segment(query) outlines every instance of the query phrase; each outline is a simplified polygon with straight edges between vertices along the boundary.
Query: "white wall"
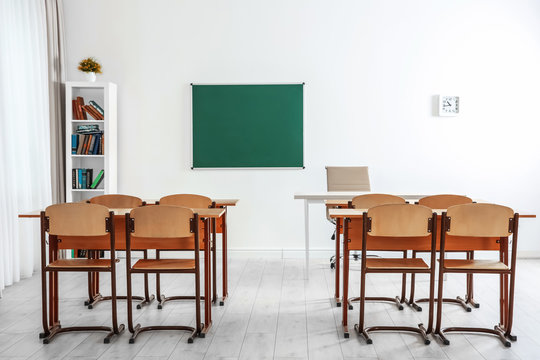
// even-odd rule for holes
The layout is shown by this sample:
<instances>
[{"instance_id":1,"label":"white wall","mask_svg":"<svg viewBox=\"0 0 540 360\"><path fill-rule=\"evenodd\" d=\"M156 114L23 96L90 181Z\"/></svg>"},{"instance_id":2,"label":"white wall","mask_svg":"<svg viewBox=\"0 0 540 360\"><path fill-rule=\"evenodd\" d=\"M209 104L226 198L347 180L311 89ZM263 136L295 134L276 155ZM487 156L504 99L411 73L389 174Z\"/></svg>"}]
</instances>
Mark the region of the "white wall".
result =
<instances>
[{"instance_id":1,"label":"white wall","mask_svg":"<svg viewBox=\"0 0 540 360\"><path fill-rule=\"evenodd\" d=\"M537 141L539 130L540 64L540 2L534 0L480 1L386 0L357 1L271 0L191 1L187 0L72 0L64 1L66 25L68 80L84 79L75 66L85 56L95 56L102 62L104 73L98 80L117 82L119 95L119 192L155 199L170 193L193 192L220 198L241 198L238 207L230 210L230 248L299 249L303 247L303 203L292 198L295 192L325 190L325 165L369 165L373 191L403 194L459 193L540 214L540 151ZM190 171L190 87L189 83L254 83L305 82L305 170L276 170ZM538 220L521 220L520 247L524 254L540 253L540 226ZM314 248L331 248L330 231L322 206L312 212L312 239ZM461 96L461 115L450 118L434 117L434 97L437 93Z\"/></svg>"}]
</instances>

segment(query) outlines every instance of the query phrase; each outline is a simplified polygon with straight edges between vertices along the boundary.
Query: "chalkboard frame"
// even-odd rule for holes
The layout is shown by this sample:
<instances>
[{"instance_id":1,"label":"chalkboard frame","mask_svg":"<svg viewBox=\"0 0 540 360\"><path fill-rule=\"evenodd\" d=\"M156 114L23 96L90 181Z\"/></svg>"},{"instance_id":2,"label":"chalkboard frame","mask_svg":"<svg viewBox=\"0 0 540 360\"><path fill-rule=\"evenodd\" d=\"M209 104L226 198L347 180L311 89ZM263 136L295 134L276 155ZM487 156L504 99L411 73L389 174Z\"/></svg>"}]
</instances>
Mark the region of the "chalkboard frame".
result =
<instances>
[{"instance_id":1,"label":"chalkboard frame","mask_svg":"<svg viewBox=\"0 0 540 360\"><path fill-rule=\"evenodd\" d=\"M191 95L190 104L191 119L190 124L191 128L190 145L191 170L300 170L305 169L305 130L304 126L305 122L304 116L305 110L305 98L304 96L305 82L277 83L272 83L267 82L263 83L190 83L190 97ZM227 167L195 166L194 163L195 156L194 152L195 144L194 123L193 94L193 86L225 86L260 85L264 86L279 85L302 85L302 125L301 129L302 135L302 147L301 166L239 166Z\"/></svg>"}]
</instances>

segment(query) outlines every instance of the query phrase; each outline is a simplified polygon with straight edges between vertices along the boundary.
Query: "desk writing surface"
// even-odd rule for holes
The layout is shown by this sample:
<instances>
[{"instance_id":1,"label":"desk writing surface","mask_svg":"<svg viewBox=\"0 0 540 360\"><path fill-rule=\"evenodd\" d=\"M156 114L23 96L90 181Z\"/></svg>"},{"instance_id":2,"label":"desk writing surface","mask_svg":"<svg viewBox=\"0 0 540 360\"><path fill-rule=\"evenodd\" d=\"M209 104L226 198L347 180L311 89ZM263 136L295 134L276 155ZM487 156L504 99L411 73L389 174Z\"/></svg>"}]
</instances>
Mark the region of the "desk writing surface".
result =
<instances>
[{"instance_id":1,"label":"desk writing surface","mask_svg":"<svg viewBox=\"0 0 540 360\"><path fill-rule=\"evenodd\" d=\"M329 209L328 212L329 216L333 218L342 218L346 217L351 218L355 218L362 217L363 212L366 212L370 209L359 209L339 208L334 209ZM520 218L536 218L536 214L526 211L522 213L521 212L513 210L519 214ZM431 210L440 216L447 209L433 209ZM333 202L332 205L336 205Z\"/></svg>"},{"instance_id":2,"label":"desk writing surface","mask_svg":"<svg viewBox=\"0 0 540 360\"><path fill-rule=\"evenodd\" d=\"M351 192L322 192L300 193L294 193L294 199L313 200L322 200L322 201L331 199L342 200L352 200L353 197L360 195L374 193L372 192L365 192L361 191ZM407 195L398 195L396 195L402 197L406 199L417 200L421 198L427 195L417 195L413 194Z\"/></svg>"},{"instance_id":3,"label":"desk writing surface","mask_svg":"<svg viewBox=\"0 0 540 360\"><path fill-rule=\"evenodd\" d=\"M354 209L345 208L341 209L329 209L329 216L333 218L360 218L362 217L364 212L368 212L369 209ZM447 210L445 209L433 209L433 213L434 212L438 215L443 215L441 214Z\"/></svg>"},{"instance_id":4,"label":"desk writing surface","mask_svg":"<svg viewBox=\"0 0 540 360\"><path fill-rule=\"evenodd\" d=\"M216 205L221 206L236 206L236 205L239 201L239 199L211 199ZM155 204L160 199L142 199L148 204Z\"/></svg>"},{"instance_id":5,"label":"desk writing surface","mask_svg":"<svg viewBox=\"0 0 540 360\"><path fill-rule=\"evenodd\" d=\"M225 209L221 208L194 208L193 211L199 214L199 216L204 217L219 218L225 213ZM40 209L35 211L32 211L17 215L20 218L39 218L41 213ZM111 208L110 210L116 215L125 215L123 214L128 213L133 209L129 208Z\"/></svg>"},{"instance_id":6,"label":"desk writing surface","mask_svg":"<svg viewBox=\"0 0 540 360\"><path fill-rule=\"evenodd\" d=\"M225 209L221 208L192 208L193 212L199 214L200 217L213 218L218 218L222 216L225 212ZM111 211L116 215L123 215L131 212L132 208L111 208L110 211Z\"/></svg>"}]
</instances>

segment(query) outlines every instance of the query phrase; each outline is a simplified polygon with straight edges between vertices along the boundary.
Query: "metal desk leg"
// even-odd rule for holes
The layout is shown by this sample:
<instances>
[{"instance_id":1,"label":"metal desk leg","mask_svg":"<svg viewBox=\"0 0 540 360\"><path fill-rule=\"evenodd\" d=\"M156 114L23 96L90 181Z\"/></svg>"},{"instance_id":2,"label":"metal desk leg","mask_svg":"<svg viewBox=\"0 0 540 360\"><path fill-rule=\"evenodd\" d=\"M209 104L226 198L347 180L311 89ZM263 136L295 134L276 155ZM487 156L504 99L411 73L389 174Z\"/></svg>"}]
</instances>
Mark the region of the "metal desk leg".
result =
<instances>
[{"instance_id":1,"label":"metal desk leg","mask_svg":"<svg viewBox=\"0 0 540 360\"><path fill-rule=\"evenodd\" d=\"M304 210L305 232L305 278L308 279L309 277L309 202L306 198L304 201Z\"/></svg>"}]
</instances>

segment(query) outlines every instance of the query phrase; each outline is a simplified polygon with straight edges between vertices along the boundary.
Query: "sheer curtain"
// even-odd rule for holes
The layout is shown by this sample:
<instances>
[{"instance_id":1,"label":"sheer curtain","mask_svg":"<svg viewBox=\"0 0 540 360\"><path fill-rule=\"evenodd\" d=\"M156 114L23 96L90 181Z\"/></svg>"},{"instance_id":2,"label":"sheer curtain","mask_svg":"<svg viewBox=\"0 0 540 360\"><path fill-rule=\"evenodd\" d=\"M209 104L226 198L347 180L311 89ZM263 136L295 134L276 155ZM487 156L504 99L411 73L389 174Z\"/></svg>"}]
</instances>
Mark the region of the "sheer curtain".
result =
<instances>
[{"instance_id":1,"label":"sheer curtain","mask_svg":"<svg viewBox=\"0 0 540 360\"><path fill-rule=\"evenodd\" d=\"M39 249L39 225L36 219L20 220L16 217L22 212L40 209L51 203L50 136L49 122L47 44L45 5L43 0L0 0L0 7L0 250L0 295L3 288L24 277L32 276L35 256Z\"/></svg>"}]
</instances>

